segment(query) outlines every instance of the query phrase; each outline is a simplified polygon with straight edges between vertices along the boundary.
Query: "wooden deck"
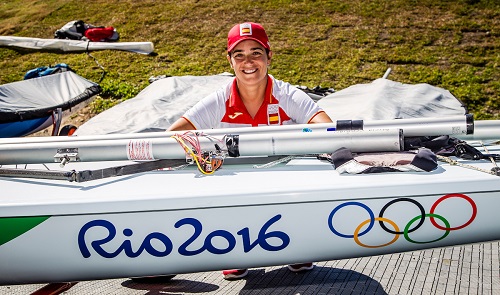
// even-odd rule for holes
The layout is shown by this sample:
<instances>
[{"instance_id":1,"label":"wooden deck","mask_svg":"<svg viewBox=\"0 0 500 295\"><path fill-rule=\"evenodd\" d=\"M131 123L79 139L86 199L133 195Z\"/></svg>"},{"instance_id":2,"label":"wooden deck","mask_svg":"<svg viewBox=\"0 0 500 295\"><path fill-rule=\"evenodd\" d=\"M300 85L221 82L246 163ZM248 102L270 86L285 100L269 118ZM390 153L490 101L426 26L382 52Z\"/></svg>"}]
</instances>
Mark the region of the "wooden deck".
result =
<instances>
[{"instance_id":1,"label":"wooden deck","mask_svg":"<svg viewBox=\"0 0 500 295\"><path fill-rule=\"evenodd\" d=\"M312 271L298 274L292 273L284 266L251 269L247 278L237 281L227 281L222 278L221 272L208 272L178 275L168 282L152 283L137 283L127 278L110 280L80 282L60 294L70 295L83 294L145 294L149 295L172 294L260 294L389 294L500 294L500 279L499 242L484 243L378 256L322 262L318 262ZM0 286L0 294L32 294L46 285L17 285L15 286Z\"/></svg>"}]
</instances>

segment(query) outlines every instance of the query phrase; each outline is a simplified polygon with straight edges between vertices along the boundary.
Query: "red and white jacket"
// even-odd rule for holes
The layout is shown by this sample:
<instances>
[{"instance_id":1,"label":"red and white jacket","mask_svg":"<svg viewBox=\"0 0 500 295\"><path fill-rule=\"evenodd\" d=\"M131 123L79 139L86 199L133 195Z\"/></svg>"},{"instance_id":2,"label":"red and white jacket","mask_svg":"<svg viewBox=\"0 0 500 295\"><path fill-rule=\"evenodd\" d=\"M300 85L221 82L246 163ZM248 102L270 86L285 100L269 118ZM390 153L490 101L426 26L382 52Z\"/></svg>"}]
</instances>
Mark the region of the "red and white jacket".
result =
<instances>
[{"instance_id":1,"label":"red and white jacket","mask_svg":"<svg viewBox=\"0 0 500 295\"><path fill-rule=\"evenodd\" d=\"M226 86L211 94L201 100L184 114L183 118L190 122L197 129L212 129L238 127L252 127L270 125L303 124L309 123L315 116L323 111L307 94L288 83L276 79L268 74L268 82L265 94L265 99L254 118L251 117L239 96L236 85L236 78Z\"/></svg>"}]
</instances>

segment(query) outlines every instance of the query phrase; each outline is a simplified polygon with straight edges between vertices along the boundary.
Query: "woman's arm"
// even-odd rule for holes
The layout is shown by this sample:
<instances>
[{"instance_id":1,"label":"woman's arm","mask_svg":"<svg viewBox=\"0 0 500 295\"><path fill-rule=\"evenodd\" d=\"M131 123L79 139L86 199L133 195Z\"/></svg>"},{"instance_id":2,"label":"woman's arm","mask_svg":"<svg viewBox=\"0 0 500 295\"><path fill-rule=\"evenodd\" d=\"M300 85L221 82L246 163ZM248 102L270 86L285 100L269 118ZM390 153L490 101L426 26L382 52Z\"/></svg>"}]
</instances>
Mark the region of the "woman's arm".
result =
<instances>
[{"instance_id":1,"label":"woman's arm","mask_svg":"<svg viewBox=\"0 0 500 295\"><path fill-rule=\"evenodd\" d=\"M332 123L332 119L325 113L327 112L321 111L312 118L308 123Z\"/></svg>"},{"instance_id":2,"label":"woman's arm","mask_svg":"<svg viewBox=\"0 0 500 295\"><path fill-rule=\"evenodd\" d=\"M191 130L196 130L196 129L188 120L183 117L181 117L168 128L167 131L172 131Z\"/></svg>"}]
</instances>

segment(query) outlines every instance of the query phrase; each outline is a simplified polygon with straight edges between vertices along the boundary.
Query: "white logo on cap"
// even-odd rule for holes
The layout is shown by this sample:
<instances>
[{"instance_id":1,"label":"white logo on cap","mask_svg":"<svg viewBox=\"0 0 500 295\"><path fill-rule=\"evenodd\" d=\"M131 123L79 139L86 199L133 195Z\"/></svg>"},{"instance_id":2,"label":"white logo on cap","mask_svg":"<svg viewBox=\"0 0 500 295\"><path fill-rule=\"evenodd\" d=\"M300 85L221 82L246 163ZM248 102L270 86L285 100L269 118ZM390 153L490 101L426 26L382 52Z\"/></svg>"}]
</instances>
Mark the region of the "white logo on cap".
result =
<instances>
[{"instance_id":1,"label":"white logo on cap","mask_svg":"<svg viewBox=\"0 0 500 295\"><path fill-rule=\"evenodd\" d=\"M240 24L240 36L245 36L252 35L252 28L251 24L247 23L242 23L244 24Z\"/></svg>"}]
</instances>

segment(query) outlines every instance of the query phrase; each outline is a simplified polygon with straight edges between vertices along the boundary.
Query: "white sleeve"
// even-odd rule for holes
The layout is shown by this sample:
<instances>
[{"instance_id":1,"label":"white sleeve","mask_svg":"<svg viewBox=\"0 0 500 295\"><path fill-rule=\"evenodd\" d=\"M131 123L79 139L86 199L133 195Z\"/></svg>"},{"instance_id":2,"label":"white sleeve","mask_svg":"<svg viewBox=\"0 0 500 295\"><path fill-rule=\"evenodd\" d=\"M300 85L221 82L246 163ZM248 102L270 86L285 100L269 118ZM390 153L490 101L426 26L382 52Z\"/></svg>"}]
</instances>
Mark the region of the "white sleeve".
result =
<instances>
[{"instance_id":1,"label":"white sleeve","mask_svg":"<svg viewBox=\"0 0 500 295\"><path fill-rule=\"evenodd\" d=\"M322 111L322 109L304 92L288 83L279 81L276 83L284 83L279 86L279 90L281 93L282 97L279 101L280 105L287 114L292 120L294 122L298 124L305 124L309 122L316 114Z\"/></svg>"},{"instance_id":2,"label":"white sleeve","mask_svg":"<svg viewBox=\"0 0 500 295\"><path fill-rule=\"evenodd\" d=\"M224 114L225 110L225 97L223 89L221 89L207 96L201 100L188 110L186 112L183 116L186 119L197 129L208 129L217 128Z\"/></svg>"}]
</instances>

